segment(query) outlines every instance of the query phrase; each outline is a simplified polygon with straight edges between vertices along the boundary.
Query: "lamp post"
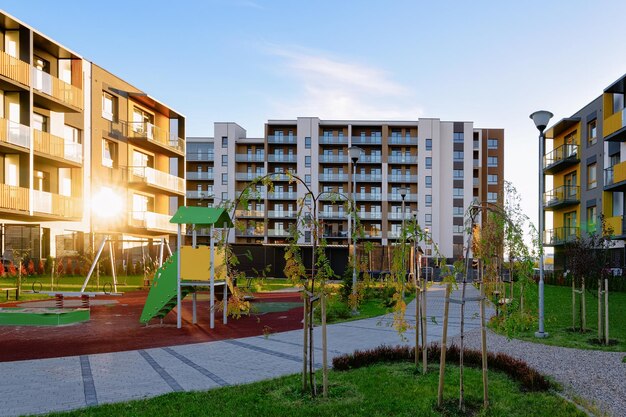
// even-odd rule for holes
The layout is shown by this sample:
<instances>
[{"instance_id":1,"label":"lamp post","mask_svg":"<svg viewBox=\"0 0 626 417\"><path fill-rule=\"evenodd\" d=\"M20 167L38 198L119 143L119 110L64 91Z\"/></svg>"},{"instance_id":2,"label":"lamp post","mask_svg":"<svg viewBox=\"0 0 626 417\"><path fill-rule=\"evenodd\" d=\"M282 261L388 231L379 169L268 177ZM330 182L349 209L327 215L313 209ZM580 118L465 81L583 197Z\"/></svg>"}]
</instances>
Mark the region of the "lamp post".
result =
<instances>
[{"instance_id":1,"label":"lamp post","mask_svg":"<svg viewBox=\"0 0 626 417\"><path fill-rule=\"evenodd\" d=\"M353 168L352 173L353 186L352 187L352 209L356 217L356 165L363 151L361 148L354 146L349 146L348 151L349 157L352 163ZM352 288L352 294L356 296L357 277L356 250L355 246L353 256L353 265ZM349 246L348 245L349 253L353 242L351 222L351 217L350 213L348 219L348 224ZM352 313L357 314L356 306ZM355 228L356 226L356 220L355 222Z\"/></svg>"},{"instance_id":2,"label":"lamp post","mask_svg":"<svg viewBox=\"0 0 626 417\"><path fill-rule=\"evenodd\" d=\"M539 219L538 217L539 250L539 328L535 335L538 338L544 338L550 335L544 331L544 270L543 247L543 238L544 220L543 205L544 179L542 167L542 160L544 152L544 147L545 137L544 133L549 121L553 116L552 112L542 110L531 113L530 117L539 131L539 160L538 173L539 177L538 206Z\"/></svg>"}]
</instances>

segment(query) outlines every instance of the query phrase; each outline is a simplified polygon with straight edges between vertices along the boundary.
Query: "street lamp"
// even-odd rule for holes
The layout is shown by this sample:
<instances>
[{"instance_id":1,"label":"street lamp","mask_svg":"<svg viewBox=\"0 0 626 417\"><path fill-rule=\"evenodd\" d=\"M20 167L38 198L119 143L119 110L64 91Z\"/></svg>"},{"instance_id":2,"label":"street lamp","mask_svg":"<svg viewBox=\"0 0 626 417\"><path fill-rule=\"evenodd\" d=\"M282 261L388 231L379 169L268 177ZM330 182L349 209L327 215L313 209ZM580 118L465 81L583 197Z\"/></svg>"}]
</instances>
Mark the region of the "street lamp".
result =
<instances>
[{"instance_id":1,"label":"street lamp","mask_svg":"<svg viewBox=\"0 0 626 417\"><path fill-rule=\"evenodd\" d=\"M354 146L349 146L348 151L349 157L352 163L353 169L353 173L352 177L353 181L352 194L352 209L356 217L356 165L363 151L361 148ZM352 288L352 293L355 297L357 282L356 248L355 246L353 257L353 265ZM348 248L350 254L350 249L352 245L353 237L352 238L351 215L348 216L348 226L349 244ZM356 306L352 313L357 313ZM356 221L355 226L356 228Z\"/></svg>"},{"instance_id":2,"label":"street lamp","mask_svg":"<svg viewBox=\"0 0 626 417\"><path fill-rule=\"evenodd\" d=\"M543 236L544 222L543 205L544 177L542 167L542 161L544 152L545 138L544 131L553 115L550 111L540 110L531 114L530 117L539 131L539 165L538 169L539 177L539 195L538 208L539 218L538 220L539 248L539 330L535 333L535 337L544 338L550 335L544 331L544 270L543 247Z\"/></svg>"}]
</instances>

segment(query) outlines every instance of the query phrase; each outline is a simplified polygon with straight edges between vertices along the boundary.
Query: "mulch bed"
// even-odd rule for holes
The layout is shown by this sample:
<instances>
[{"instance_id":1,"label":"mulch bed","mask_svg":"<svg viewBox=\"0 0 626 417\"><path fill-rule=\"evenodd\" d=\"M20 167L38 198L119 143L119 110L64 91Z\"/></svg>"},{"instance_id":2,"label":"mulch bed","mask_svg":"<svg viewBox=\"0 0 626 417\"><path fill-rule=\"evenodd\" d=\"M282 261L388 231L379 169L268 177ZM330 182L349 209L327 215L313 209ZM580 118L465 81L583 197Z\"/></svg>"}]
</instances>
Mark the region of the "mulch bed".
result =
<instances>
[{"instance_id":1,"label":"mulch bed","mask_svg":"<svg viewBox=\"0 0 626 417\"><path fill-rule=\"evenodd\" d=\"M55 327L0 326L0 362L70 356L170 346L260 335L298 329L302 327L302 306L285 311L253 314L236 319L229 317L227 325L222 324L222 311L215 312L215 329L209 329L208 300L198 300L198 322L195 326L191 322L191 296L183 302L183 328L176 329L176 315L171 311L160 326L159 320L153 320L150 326L140 325L139 320L147 295L147 291L128 292L122 296L104 296L96 298L117 300L116 304L91 306L91 320L84 323ZM257 293L254 303L275 302L296 302L301 299L299 293ZM15 306L18 302L0 304L0 306Z\"/></svg>"}]
</instances>

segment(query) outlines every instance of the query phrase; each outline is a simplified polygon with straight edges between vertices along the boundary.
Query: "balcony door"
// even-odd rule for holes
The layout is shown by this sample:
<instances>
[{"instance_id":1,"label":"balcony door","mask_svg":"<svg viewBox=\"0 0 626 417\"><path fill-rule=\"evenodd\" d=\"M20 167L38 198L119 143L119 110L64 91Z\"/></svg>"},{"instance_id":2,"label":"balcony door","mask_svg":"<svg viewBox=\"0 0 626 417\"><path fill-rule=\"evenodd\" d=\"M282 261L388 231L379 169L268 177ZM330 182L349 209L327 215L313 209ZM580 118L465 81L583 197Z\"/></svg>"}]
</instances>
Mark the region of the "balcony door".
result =
<instances>
[{"instance_id":1,"label":"balcony door","mask_svg":"<svg viewBox=\"0 0 626 417\"><path fill-rule=\"evenodd\" d=\"M570 197L575 198L577 193L576 194L577 178L577 172L575 171L571 173L564 176L565 193L566 197Z\"/></svg>"},{"instance_id":2,"label":"balcony door","mask_svg":"<svg viewBox=\"0 0 626 417\"><path fill-rule=\"evenodd\" d=\"M144 135L150 139L153 139L154 121L154 116L134 106L133 111L133 131Z\"/></svg>"},{"instance_id":3,"label":"balcony door","mask_svg":"<svg viewBox=\"0 0 626 417\"><path fill-rule=\"evenodd\" d=\"M564 233L564 237L567 239L576 235L577 221L577 215L576 211L564 213L563 217Z\"/></svg>"}]
</instances>

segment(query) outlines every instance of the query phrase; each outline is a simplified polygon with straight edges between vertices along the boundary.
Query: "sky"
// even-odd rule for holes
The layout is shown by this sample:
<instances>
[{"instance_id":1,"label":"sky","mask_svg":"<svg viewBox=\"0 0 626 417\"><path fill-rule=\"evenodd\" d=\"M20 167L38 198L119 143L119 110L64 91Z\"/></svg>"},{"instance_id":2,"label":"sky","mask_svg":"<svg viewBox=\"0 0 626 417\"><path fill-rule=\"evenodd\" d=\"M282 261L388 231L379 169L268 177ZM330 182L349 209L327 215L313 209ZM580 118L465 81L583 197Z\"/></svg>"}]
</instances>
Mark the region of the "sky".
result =
<instances>
[{"instance_id":1,"label":"sky","mask_svg":"<svg viewBox=\"0 0 626 417\"><path fill-rule=\"evenodd\" d=\"M534 223L537 219L538 133L528 115L539 108L555 113L553 123L576 112L626 72L623 25L626 1L476 1L264 0L110 0L103 2L76 0L3 0L0 7L20 20L141 89L185 115L187 136L212 136L214 121L234 121L246 129L249 137L262 137L266 120L314 116L324 119L366 119L415 120L424 116L456 121L474 121L476 127L505 128L505 179L512 182L522 197L522 208Z\"/></svg>"}]
</instances>

